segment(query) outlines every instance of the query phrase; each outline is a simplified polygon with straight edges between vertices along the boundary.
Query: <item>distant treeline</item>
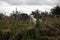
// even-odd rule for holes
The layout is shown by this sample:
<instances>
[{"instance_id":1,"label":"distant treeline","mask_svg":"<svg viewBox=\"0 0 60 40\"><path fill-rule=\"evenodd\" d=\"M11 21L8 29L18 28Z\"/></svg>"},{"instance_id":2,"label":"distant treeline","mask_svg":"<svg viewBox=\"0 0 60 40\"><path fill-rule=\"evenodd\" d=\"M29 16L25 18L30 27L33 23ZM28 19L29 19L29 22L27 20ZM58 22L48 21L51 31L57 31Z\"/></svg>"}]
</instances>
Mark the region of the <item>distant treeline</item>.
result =
<instances>
[{"instance_id":1,"label":"distant treeline","mask_svg":"<svg viewBox=\"0 0 60 40\"><path fill-rule=\"evenodd\" d=\"M40 10L32 11L30 15L29 15L25 13L21 13L17 11L17 10L12 12L10 16L7 16L1 13L0 14L0 40L60 40L60 6L55 6L57 7L52 8L50 13L46 12L48 11L42 12L38 11Z\"/></svg>"}]
</instances>

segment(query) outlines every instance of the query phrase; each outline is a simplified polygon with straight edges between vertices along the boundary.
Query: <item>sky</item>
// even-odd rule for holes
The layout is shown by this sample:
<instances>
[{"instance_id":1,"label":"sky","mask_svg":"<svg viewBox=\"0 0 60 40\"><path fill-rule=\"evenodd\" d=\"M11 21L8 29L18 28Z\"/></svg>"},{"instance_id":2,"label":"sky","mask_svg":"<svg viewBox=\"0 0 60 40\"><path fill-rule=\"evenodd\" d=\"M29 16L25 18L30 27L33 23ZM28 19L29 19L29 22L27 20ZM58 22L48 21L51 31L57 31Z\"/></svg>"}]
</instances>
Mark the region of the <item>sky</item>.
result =
<instances>
[{"instance_id":1,"label":"sky","mask_svg":"<svg viewBox=\"0 0 60 40\"><path fill-rule=\"evenodd\" d=\"M41 11L50 11L50 9L57 5L59 5L60 7L60 0L0 0L0 12L3 12L7 14L8 15L14 10L15 12L16 7L18 11L24 12L30 14L31 12L32 11L37 10L37 9Z\"/></svg>"}]
</instances>

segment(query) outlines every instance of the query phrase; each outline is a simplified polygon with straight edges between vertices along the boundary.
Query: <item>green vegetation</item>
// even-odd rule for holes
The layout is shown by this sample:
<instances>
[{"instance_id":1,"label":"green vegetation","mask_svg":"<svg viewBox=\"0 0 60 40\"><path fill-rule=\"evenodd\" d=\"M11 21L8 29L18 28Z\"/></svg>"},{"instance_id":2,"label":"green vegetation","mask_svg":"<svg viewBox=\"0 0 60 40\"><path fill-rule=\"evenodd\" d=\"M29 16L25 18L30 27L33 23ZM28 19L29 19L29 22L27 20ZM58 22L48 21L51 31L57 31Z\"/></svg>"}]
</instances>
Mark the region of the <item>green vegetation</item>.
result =
<instances>
[{"instance_id":1,"label":"green vegetation","mask_svg":"<svg viewBox=\"0 0 60 40\"><path fill-rule=\"evenodd\" d=\"M48 12L45 11L45 12L42 12L41 14L39 10L37 10L31 13L31 15L28 15L24 13L21 13L20 15L18 11L17 10L16 13L9 16L3 15L3 14L0 14L0 40L60 40L60 9L59 9L60 7L56 7L52 9L54 11L51 11L52 14L48 14ZM31 15L33 15L33 18L31 18ZM56 15L58 13L58 15ZM34 19L36 19L35 21ZM57 12L57 11L59 11ZM33 19L33 18L35 18ZM41 20L42 20L42 21ZM33 22L34 21L34 22ZM35 23L36 22L36 23Z\"/></svg>"}]
</instances>

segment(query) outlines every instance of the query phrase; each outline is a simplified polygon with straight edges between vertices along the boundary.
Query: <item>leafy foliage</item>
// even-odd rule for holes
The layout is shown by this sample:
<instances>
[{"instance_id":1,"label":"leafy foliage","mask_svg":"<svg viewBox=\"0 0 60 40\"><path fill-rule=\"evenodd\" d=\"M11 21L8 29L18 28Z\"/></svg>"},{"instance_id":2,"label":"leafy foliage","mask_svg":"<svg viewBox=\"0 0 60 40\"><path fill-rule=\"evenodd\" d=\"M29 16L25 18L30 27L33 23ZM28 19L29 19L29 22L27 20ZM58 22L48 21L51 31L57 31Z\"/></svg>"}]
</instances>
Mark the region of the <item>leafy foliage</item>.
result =
<instances>
[{"instance_id":1,"label":"leafy foliage","mask_svg":"<svg viewBox=\"0 0 60 40\"><path fill-rule=\"evenodd\" d=\"M36 19L36 24L33 25L32 22L30 22L31 19L30 19L30 16L24 13L18 14L17 11L16 14L12 14L12 15L10 15L9 17L5 15L2 15L2 16L0 14L1 18L0 18L1 20L0 20L0 40L55 40L55 39L60 40L60 19L59 18L60 18L60 16L59 17L56 17L56 13L57 15L59 14L60 15L59 13L59 10L60 10L59 7L52 9L52 14L55 14L55 15L48 14L47 12L42 12L42 14L40 14L39 10L36 10L36 11L32 12L32 15L34 15L34 17L32 17ZM41 18L42 22L40 21ZM34 21L32 20L32 21ZM57 13L58 13L58 14Z\"/></svg>"},{"instance_id":2,"label":"leafy foliage","mask_svg":"<svg viewBox=\"0 0 60 40\"><path fill-rule=\"evenodd\" d=\"M53 14L60 15L60 6L58 6L54 7L52 10L51 8L51 13Z\"/></svg>"}]
</instances>

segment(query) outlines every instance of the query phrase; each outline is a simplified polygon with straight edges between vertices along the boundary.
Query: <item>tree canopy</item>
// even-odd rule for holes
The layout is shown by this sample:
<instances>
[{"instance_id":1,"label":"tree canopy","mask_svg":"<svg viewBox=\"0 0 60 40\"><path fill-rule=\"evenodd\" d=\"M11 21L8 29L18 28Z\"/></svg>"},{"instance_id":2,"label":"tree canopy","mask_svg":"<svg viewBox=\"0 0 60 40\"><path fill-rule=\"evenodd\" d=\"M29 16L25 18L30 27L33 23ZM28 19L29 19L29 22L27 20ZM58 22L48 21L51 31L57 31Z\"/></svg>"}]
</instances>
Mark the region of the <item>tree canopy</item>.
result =
<instances>
[{"instance_id":1,"label":"tree canopy","mask_svg":"<svg viewBox=\"0 0 60 40\"><path fill-rule=\"evenodd\" d=\"M54 7L52 10L51 8L51 13L53 14L60 15L60 6L58 6Z\"/></svg>"}]
</instances>

